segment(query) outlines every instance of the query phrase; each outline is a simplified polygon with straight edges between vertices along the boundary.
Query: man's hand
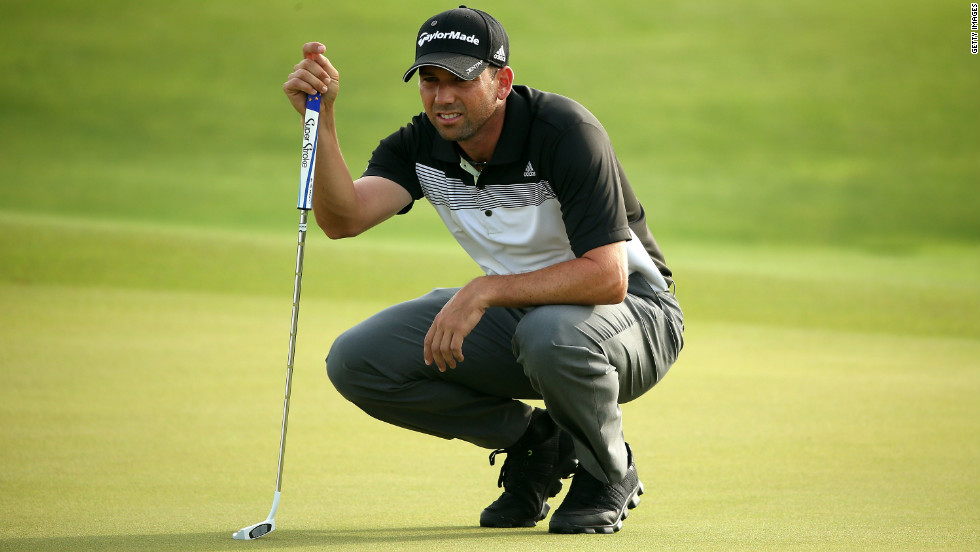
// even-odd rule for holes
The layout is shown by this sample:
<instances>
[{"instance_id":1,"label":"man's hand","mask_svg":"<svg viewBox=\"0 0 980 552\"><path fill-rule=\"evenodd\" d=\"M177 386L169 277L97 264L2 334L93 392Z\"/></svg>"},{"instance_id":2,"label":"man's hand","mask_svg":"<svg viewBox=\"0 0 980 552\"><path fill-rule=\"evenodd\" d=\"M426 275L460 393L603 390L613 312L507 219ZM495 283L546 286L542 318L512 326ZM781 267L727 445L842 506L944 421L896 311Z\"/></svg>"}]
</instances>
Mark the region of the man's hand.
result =
<instances>
[{"instance_id":1,"label":"man's hand","mask_svg":"<svg viewBox=\"0 0 980 552\"><path fill-rule=\"evenodd\" d=\"M463 362L462 345L465 337L469 334L481 319L488 306L480 293L482 278L477 278L458 291L436 316L424 339L424 360L427 365L436 364L440 372L444 372L449 368L455 368L458 362Z\"/></svg>"},{"instance_id":2,"label":"man's hand","mask_svg":"<svg viewBox=\"0 0 980 552\"><path fill-rule=\"evenodd\" d=\"M306 94L321 94L321 109L331 110L339 92L339 72L335 69L327 58L322 55L327 49L323 44L316 42L311 42L303 45L303 52L304 60L294 66L294 70L283 85L283 89L292 106L301 114L305 113Z\"/></svg>"},{"instance_id":3,"label":"man's hand","mask_svg":"<svg viewBox=\"0 0 980 552\"><path fill-rule=\"evenodd\" d=\"M451 299L436 316L424 339L424 360L428 366L435 362L441 372L456 367L456 363L463 361L462 342L481 319L486 309L492 306L512 308L524 308L538 305L559 304L594 305L621 303L628 292L628 260L626 242L620 241L597 247L585 253L582 257L559 263L527 273L484 276L472 280Z\"/></svg>"}]
</instances>

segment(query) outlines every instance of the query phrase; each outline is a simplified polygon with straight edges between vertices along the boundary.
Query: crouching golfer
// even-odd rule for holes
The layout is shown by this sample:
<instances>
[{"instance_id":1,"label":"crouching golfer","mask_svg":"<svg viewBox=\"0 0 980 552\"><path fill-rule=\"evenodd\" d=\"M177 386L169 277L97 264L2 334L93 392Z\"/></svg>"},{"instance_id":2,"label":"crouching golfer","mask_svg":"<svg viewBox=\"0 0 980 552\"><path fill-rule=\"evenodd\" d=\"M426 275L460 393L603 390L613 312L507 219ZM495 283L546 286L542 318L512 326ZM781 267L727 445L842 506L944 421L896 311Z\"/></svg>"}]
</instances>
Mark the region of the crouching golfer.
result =
<instances>
[{"instance_id":1,"label":"crouching golfer","mask_svg":"<svg viewBox=\"0 0 980 552\"><path fill-rule=\"evenodd\" d=\"M333 115L341 79L321 43L308 43L283 88L294 108L303 114L306 94L322 93L314 210L317 224L333 239L355 236L397 214L407 213L416 199L427 198L453 235L486 274L457 289L440 289L380 312L337 337L327 357L327 373L338 391L370 416L401 427L494 450L490 458L506 453L498 482L505 492L479 515L482 527L531 527L548 516L548 500L562 488L561 479L574 475L568 493L551 517L549 530L558 533L610 533L618 530L643 491L631 449L624 439L620 405L641 396L664 376L682 348L683 314L669 288L672 276L603 126L589 111L568 98L514 84L507 33L496 19L481 11L460 6L425 20L415 40L415 61L403 76L407 83L416 72L424 112L380 142L362 176L354 181L341 153ZM535 409L519 399L542 399L546 409Z\"/></svg>"}]
</instances>

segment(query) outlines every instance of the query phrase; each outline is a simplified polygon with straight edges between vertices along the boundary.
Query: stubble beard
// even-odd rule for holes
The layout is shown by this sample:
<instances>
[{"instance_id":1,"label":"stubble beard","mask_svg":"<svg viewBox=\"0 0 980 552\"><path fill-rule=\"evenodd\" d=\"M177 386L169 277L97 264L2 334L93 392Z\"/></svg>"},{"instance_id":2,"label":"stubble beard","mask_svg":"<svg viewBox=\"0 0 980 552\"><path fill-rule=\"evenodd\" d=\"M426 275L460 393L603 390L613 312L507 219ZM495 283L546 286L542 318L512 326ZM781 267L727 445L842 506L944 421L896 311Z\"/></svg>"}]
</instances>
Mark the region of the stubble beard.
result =
<instances>
[{"instance_id":1,"label":"stubble beard","mask_svg":"<svg viewBox=\"0 0 980 552\"><path fill-rule=\"evenodd\" d=\"M461 113L462 122L447 130L442 126L437 117L430 115L430 119L437 131L444 140L455 142L465 142L477 136L483 127L495 113L495 97L487 96L478 107L478 112L474 113L468 110L455 110ZM433 111L454 111L454 109L437 109L433 105Z\"/></svg>"}]
</instances>

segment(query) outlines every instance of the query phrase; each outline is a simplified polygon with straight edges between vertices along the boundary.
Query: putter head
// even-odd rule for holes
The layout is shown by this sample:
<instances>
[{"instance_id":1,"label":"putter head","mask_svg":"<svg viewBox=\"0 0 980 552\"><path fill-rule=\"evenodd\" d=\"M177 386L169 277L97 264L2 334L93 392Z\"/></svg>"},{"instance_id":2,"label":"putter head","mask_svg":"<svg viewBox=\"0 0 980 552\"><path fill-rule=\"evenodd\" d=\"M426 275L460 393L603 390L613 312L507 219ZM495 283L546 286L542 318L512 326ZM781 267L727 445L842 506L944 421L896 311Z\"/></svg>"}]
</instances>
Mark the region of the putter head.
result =
<instances>
[{"instance_id":1,"label":"putter head","mask_svg":"<svg viewBox=\"0 0 980 552\"><path fill-rule=\"evenodd\" d=\"M263 536L275 530L275 517L281 497L281 492L277 490L274 496L272 507L266 520L262 522L249 526L243 528L233 534L233 538L237 540L253 540Z\"/></svg>"},{"instance_id":2,"label":"putter head","mask_svg":"<svg viewBox=\"0 0 980 552\"><path fill-rule=\"evenodd\" d=\"M260 523L245 527L234 533L233 534L233 538L237 540L253 540L271 532L275 529L275 523L274 519L268 519Z\"/></svg>"}]
</instances>

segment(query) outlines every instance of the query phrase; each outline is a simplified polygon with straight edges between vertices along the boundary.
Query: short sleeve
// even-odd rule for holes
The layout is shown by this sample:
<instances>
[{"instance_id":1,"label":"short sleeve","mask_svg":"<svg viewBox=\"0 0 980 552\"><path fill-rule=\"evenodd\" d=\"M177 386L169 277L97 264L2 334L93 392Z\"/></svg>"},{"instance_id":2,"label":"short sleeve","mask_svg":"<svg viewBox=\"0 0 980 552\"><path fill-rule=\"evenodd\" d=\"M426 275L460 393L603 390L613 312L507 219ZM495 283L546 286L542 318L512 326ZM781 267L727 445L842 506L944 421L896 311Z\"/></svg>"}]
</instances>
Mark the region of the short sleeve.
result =
<instances>
[{"instance_id":1,"label":"short sleeve","mask_svg":"<svg viewBox=\"0 0 980 552\"><path fill-rule=\"evenodd\" d=\"M566 130L555 146L552 158L552 186L561 204L562 217L573 253L579 258L590 250L611 243L630 240L631 236L623 198L622 169L606 133L602 128L589 123L580 123Z\"/></svg>"},{"instance_id":2,"label":"short sleeve","mask_svg":"<svg viewBox=\"0 0 980 552\"><path fill-rule=\"evenodd\" d=\"M414 122L403 127L382 140L373 152L369 162L362 176L379 176L397 183L407 190L415 201L423 197L422 189L415 168L419 144L417 126ZM411 204L401 212L406 212L411 208Z\"/></svg>"}]
</instances>

